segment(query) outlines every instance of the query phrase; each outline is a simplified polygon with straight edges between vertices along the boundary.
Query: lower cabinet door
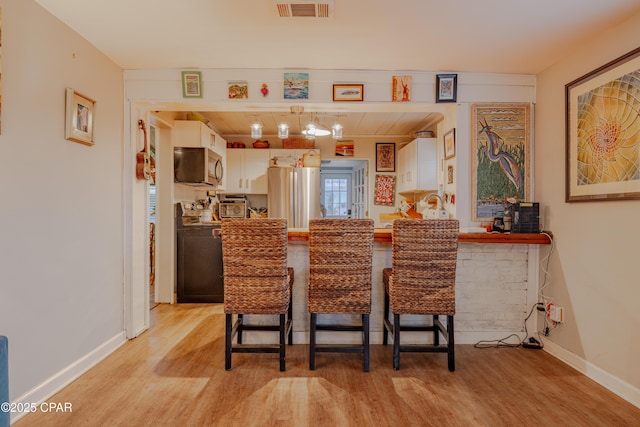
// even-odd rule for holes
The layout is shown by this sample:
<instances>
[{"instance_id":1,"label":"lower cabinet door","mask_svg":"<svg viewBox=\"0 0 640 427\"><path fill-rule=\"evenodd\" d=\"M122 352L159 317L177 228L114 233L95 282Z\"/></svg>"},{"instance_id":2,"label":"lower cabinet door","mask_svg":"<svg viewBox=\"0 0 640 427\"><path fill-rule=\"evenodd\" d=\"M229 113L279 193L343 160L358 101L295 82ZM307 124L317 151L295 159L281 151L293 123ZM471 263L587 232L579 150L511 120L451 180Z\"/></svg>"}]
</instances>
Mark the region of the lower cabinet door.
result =
<instances>
[{"instance_id":1,"label":"lower cabinet door","mask_svg":"<svg viewBox=\"0 0 640 427\"><path fill-rule=\"evenodd\" d=\"M194 227L193 229L178 230L177 237L177 303L219 303L224 302L223 274L221 241L220 237L214 237L211 228Z\"/></svg>"}]
</instances>

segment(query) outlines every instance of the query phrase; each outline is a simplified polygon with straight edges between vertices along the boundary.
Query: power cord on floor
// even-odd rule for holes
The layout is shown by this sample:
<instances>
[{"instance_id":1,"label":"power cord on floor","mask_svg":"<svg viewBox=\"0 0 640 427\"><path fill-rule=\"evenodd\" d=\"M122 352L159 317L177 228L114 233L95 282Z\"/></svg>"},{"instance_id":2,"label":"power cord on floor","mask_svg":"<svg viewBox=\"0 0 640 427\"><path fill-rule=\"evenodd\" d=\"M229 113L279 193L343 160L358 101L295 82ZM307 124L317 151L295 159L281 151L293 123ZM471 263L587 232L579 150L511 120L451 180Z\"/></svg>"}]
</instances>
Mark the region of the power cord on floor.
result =
<instances>
[{"instance_id":1,"label":"power cord on floor","mask_svg":"<svg viewBox=\"0 0 640 427\"><path fill-rule=\"evenodd\" d=\"M525 338L520 339L519 335L514 333L504 338L496 340L490 340L478 341L473 347L483 349L486 348L516 347L522 346L526 348L543 348L543 344L538 340L533 337L529 337L528 330L526 324L527 321L535 310L538 304L536 303L531 308L530 312L524 320ZM513 337L518 339L518 343L509 343L506 341Z\"/></svg>"},{"instance_id":2,"label":"power cord on floor","mask_svg":"<svg viewBox=\"0 0 640 427\"><path fill-rule=\"evenodd\" d=\"M547 297L543 295L543 291L551 282L546 280L551 276L548 270L551 255L554 249L554 241L549 233L540 232L548 237L551 243L551 247L546 257L541 263L541 267L544 273L543 283L538 292L540 302L534 303L524 321L525 336L521 341L518 334L514 333L504 338L496 340L486 340L478 341L473 347L482 349L487 348L516 347L521 347L532 349L541 349L545 347L541 340L538 332L538 339L529 335L526 323L538 306L542 305L546 313L546 307L545 302ZM513 337L518 339L518 343L509 343L506 341ZM547 324L546 315L545 316L544 330L548 333L549 329ZM543 265L546 259L546 266Z\"/></svg>"}]
</instances>

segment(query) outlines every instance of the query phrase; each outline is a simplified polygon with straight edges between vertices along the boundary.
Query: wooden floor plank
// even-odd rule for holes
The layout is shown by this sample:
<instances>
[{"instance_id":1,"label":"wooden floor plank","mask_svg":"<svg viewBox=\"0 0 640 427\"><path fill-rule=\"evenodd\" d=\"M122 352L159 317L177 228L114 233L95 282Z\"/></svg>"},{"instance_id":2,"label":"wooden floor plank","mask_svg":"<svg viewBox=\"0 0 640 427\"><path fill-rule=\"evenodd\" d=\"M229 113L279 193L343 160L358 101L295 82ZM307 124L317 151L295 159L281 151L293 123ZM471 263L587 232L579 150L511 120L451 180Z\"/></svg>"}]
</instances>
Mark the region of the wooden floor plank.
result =
<instances>
[{"instance_id":1,"label":"wooden floor plank","mask_svg":"<svg viewBox=\"0 0 640 427\"><path fill-rule=\"evenodd\" d=\"M220 304L162 304L151 311L152 327L139 337L128 342L98 365L51 398L48 402L71 402L72 413L34 413L23 417L14 426L85 426L89 425L130 426L402 426L508 426L561 425L584 426L638 426L640 410L543 351L518 348L478 349L468 345L456 345L456 372L447 371L446 354L405 353L401 357L401 371L392 370L392 346L372 345L370 373L362 372L362 354L319 354L315 371L308 370L308 345L295 345L287 347L287 371L279 372L277 354L234 354L232 371L224 371L224 317Z\"/></svg>"}]
</instances>

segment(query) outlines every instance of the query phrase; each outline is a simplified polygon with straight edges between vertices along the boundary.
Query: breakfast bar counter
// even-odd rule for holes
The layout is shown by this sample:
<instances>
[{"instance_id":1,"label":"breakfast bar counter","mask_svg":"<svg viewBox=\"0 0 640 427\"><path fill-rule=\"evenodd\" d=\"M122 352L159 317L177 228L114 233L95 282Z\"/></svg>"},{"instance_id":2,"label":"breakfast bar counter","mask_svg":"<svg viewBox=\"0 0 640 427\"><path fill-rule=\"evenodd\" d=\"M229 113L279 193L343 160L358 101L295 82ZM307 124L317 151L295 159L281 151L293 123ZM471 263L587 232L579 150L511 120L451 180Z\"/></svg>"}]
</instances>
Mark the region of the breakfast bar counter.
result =
<instances>
[{"instance_id":1,"label":"breakfast bar counter","mask_svg":"<svg viewBox=\"0 0 640 427\"><path fill-rule=\"evenodd\" d=\"M541 258L543 261L551 249L552 234L548 232L536 234L460 232L456 281L456 343L471 344L481 340L502 339L515 332L523 338L525 320L537 298ZM293 327L295 343L308 343L309 319L307 295L309 272L308 229L288 229L288 265L296 270L293 288ZM376 228L374 234L372 282L371 344L382 343L382 334L384 287L382 279L382 269L392 265L392 228ZM532 315L527 322L528 331L535 330L537 318ZM408 322L414 320L408 315ZM359 336L352 339L357 342Z\"/></svg>"},{"instance_id":2,"label":"breakfast bar counter","mask_svg":"<svg viewBox=\"0 0 640 427\"><path fill-rule=\"evenodd\" d=\"M460 232L459 239L459 243L490 243L513 244L527 244L546 245L551 243L552 236L551 232L526 234L522 233L479 232ZM392 228L376 228L374 231L374 242L392 242ZM308 229L300 228L290 228L288 231L289 241L308 241Z\"/></svg>"}]
</instances>

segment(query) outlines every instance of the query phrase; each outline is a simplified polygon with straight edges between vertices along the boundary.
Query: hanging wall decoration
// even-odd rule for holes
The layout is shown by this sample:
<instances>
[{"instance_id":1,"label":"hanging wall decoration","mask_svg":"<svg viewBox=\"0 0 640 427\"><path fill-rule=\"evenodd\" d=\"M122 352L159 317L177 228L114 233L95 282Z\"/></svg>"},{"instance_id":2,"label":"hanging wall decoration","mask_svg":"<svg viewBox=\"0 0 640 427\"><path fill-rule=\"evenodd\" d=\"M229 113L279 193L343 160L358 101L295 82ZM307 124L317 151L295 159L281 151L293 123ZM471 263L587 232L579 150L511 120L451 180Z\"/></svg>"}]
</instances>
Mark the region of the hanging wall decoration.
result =
<instances>
[{"instance_id":1,"label":"hanging wall decoration","mask_svg":"<svg viewBox=\"0 0 640 427\"><path fill-rule=\"evenodd\" d=\"M2 97L1 89L2 87L2 69L1 65L2 57L1 51L2 41L1 39L2 35L1 27L2 17L2 10L0 7L0 117L1 117ZM0 134L1 132L1 119L0 121Z\"/></svg>"},{"instance_id":2,"label":"hanging wall decoration","mask_svg":"<svg viewBox=\"0 0 640 427\"><path fill-rule=\"evenodd\" d=\"M309 99L309 73L284 73L284 99Z\"/></svg>"},{"instance_id":3,"label":"hanging wall decoration","mask_svg":"<svg viewBox=\"0 0 640 427\"><path fill-rule=\"evenodd\" d=\"M353 156L354 154L354 142L351 140L342 140L337 142L336 141L336 146L335 155L338 156Z\"/></svg>"},{"instance_id":4,"label":"hanging wall decoration","mask_svg":"<svg viewBox=\"0 0 640 427\"><path fill-rule=\"evenodd\" d=\"M472 171L472 221L484 221L493 220L497 213L503 210L508 198L520 201L529 201L529 174L530 156L529 152L530 124L530 104L480 104L472 105L471 123Z\"/></svg>"},{"instance_id":5,"label":"hanging wall decoration","mask_svg":"<svg viewBox=\"0 0 640 427\"><path fill-rule=\"evenodd\" d=\"M247 81L228 81L228 99L248 99L248 85Z\"/></svg>"},{"instance_id":6,"label":"hanging wall decoration","mask_svg":"<svg viewBox=\"0 0 640 427\"><path fill-rule=\"evenodd\" d=\"M376 145L376 172L395 172L395 143L389 143L378 142Z\"/></svg>"},{"instance_id":7,"label":"hanging wall decoration","mask_svg":"<svg viewBox=\"0 0 640 427\"><path fill-rule=\"evenodd\" d=\"M457 74L438 74L436 77L436 102L439 103L452 102L456 102L457 96Z\"/></svg>"},{"instance_id":8,"label":"hanging wall decoration","mask_svg":"<svg viewBox=\"0 0 640 427\"><path fill-rule=\"evenodd\" d=\"M181 71L182 79L182 90L183 98L202 98L202 93L201 72L197 71Z\"/></svg>"},{"instance_id":9,"label":"hanging wall decoration","mask_svg":"<svg viewBox=\"0 0 640 427\"><path fill-rule=\"evenodd\" d=\"M375 191L374 204L377 205L394 206L395 184L395 176L387 175L376 175L375 182Z\"/></svg>"},{"instance_id":10,"label":"hanging wall decoration","mask_svg":"<svg viewBox=\"0 0 640 427\"><path fill-rule=\"evenodd\" d=\"M411 97L412 83L412 75L404 75L400 76L392 76L392 102L409 102Z\"/></svg>"},{"instance_id":11,"label":"hanging wall decoration","mask_svg":"<svg viewBox=\"0 0 640 427\"><path fill-rule=\"evenodd\" d=\"M640 199L640 124L640 47L619 58L614 60L566 85L565 89L566 101L566 193L565 198L566 202Z\"/></svg>"},{"instance_id":12,"label":"hanging wall decoration","mask_svg":"<svg viewBox=\"0 0 640 427\"><path fill-rule=\"evenodd\" d=\"M94 115L95 101L75 91L71 88L66 88L65 139L92 146L94 143L93 135L94 123Z\"/></svg>"}]
</instances>

